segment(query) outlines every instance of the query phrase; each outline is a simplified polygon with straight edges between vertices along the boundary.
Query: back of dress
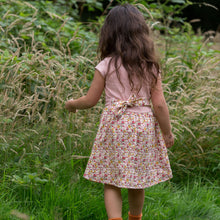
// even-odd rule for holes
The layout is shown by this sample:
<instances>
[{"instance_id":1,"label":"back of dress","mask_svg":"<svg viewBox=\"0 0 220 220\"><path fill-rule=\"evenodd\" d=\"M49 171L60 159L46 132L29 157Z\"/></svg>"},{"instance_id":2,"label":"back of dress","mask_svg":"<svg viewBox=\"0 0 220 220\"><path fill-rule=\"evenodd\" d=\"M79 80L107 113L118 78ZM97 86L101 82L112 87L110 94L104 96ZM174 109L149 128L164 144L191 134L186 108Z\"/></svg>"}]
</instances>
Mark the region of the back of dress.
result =
<instances>
[{"instance_id":1,"label":"back of dress","mask_svg":"<svg viewBox=\"0 0 220 220\"><path fill-rule=\"evenodd\" d=\"M142 98L146 99L149 104L150 102L150 86L148 85L143 85L139 92L138 91L134 89L133 92L129 81L128 74L126 70L123 66L119 64L118 73L119 71L120 77L120 82L119 79L118 79L114 64L114 61L112 61L110 67L109 64L111 57L107 57L99 63L96 67L96 68L101 74L104 78L105 80L105 100L106 106L110 105L112 100L127 100L133 95L134 95L138 98ZM151 108L141 106L143 107L136 107L128 108L127 111L134 112L147 112L151 111ZM139 88L139 81L137 80L133 80L134 86L134 88Z\"/></svg>"},{"instance_id":2,"label":"back of dress","mask_svg":"<svg viewBox=\"0 0 220 220\"><path fill-rule=\"evenodd\" d=\"M158 123L149 105L150 93L150 88L145 86L137 93L133 92L129 83L128 75L122 64L118 69L120 76L120 82L113 64L108 69L108 64L111 58L106 58L97 65L96 69L101 73L105 80L106 105L102 113L98 131L94 143L91 155L84 174L85 178L93 181L115 186L121 188L143 189L172 178L172 172L170 166L165 143ZM135 83L134 88L138 87L138 82Z\"/></svg>"}]
</instances>

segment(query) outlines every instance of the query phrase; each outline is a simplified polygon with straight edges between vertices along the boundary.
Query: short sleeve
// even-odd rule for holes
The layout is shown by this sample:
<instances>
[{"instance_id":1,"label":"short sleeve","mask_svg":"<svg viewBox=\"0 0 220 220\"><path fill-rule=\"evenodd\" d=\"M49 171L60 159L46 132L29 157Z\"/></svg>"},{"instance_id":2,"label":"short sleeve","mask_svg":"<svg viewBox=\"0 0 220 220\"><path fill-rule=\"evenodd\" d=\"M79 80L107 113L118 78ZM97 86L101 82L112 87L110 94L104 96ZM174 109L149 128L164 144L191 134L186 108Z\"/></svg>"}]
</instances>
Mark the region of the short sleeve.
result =
<instances>
[{"instance_id":1,"label":"short sleeve","mask_svg":"<svg viewBox=\"0 0 220 220\"><path fill-rule=\"evenodd\" d=\"M104 78L106 77L108 66L108 61L106 57L105 59L100 62L95 68L96 69L99 71Z\"/></svg>"}]
</instances>

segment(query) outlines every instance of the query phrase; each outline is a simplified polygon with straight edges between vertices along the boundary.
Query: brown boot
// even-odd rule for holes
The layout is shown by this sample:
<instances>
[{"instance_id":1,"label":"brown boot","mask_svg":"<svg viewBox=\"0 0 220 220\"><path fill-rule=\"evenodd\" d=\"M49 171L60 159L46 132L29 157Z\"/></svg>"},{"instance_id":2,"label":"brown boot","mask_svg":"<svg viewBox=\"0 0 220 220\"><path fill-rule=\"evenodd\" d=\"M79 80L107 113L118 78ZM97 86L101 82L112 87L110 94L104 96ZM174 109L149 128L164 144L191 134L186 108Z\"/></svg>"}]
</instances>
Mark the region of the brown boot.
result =
<instances>
[{"instance_id":1,"label":"brown boot","mask_svg":"<svg viewBox=\"0 0 220 220\"><path fill-rule=\"evenodd\" d=\"M142 218L142 214L141 214L137 216L131 215L129 211L129 220L141 220Z\"/></svg>"},{"instance_id":2,"label":"brown boot","mask_svg":"<svg viewBox=\"0 0 220 220\"><path fill-rule=\"evenodd\" d=\"M113 219L108 219L111 220L124 220L121 218L111 218Z\"/></svg>"}]
</instances>

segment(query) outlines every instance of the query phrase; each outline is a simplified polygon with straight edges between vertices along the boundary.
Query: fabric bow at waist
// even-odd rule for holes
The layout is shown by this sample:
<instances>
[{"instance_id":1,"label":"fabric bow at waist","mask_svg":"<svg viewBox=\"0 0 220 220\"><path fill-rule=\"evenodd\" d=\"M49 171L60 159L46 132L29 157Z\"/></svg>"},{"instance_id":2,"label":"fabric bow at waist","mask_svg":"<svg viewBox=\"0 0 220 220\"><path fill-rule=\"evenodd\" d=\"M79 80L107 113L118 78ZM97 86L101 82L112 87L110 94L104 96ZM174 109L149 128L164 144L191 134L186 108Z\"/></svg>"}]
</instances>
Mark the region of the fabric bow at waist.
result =
<instances>
[{"instance_id":1,"label":"fabric bow at waist","mask_svg":"<svg viewBox=\"0 0 220 220\"><path fill-rule=\"evenodd\" d=\"M112 102L112 107L114 108L113 110L115 114L116 118L120 118L124 113L127 109L129 107L151 107L151 106L146 98L137 98L135 97L137 96L133 95L129 97L129 99L125 101L121 100L118 101L114 100Z\"/></svg>"}]
</instances>

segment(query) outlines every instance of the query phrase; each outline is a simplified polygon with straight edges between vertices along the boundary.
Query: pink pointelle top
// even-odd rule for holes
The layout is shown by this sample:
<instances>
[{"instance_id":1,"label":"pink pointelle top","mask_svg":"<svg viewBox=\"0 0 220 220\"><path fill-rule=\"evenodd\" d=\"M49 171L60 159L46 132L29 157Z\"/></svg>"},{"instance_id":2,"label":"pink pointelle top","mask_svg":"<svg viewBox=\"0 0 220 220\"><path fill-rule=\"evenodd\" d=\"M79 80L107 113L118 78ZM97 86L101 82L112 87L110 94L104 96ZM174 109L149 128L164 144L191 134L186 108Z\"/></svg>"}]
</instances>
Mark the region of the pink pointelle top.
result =
<instances>
[{"instance_id":1,"label":"pink pointelle top","mask_svg":"<svg viewBox=\"0 0 220 220\"><path fill-rule=\"evenodd\" d=\"M120 78L120 82L118 79L115 69L114 64L114 60L111 64L108 74L107 73L108 68L108 64L111 58L109 57L108 57L103 60L95 67L101 74L104 77L105 81L105 105L107 106L111 105L111 101L114 100L128 100L131 95L135 94L137 98L142 98L147 99L150 105L150 97L151 99L150 91L150 87L147 85L143 85L139 93L132 91L131 90L131 86L130 86L127 72L121 64L119 68ZM144 107L129 107L126 111L133 112L148 112L152 111L150 107ZM137 89L139 84L138 80L134 80L134 86L136 85ZM120 84L122 83L123 85Z\"/></svg>"}]
</instances>

